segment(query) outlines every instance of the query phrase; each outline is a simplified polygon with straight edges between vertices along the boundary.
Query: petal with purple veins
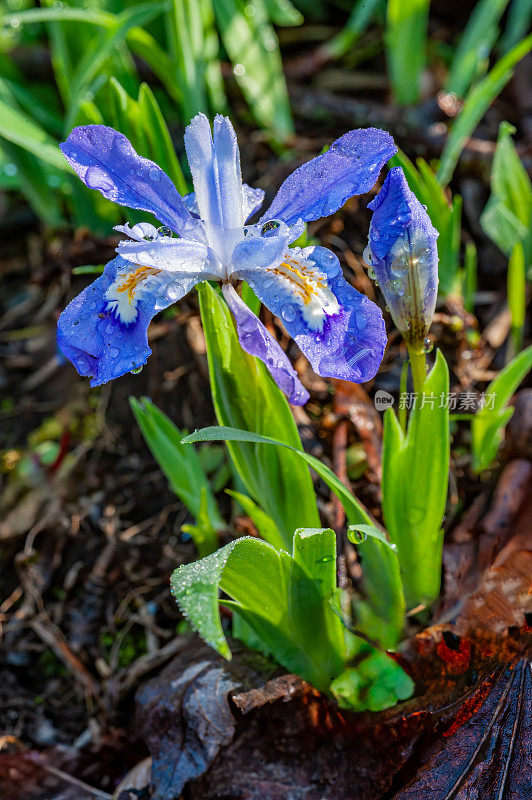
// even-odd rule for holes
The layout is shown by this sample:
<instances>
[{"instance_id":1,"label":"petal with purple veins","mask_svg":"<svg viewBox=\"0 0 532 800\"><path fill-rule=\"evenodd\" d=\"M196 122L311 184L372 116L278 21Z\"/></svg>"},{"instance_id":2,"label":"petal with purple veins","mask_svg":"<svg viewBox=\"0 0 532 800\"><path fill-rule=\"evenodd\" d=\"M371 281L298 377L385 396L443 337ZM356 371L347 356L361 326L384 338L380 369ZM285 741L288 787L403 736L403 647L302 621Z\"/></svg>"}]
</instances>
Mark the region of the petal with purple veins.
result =
<instances>
[{"instance_id":1,"label":"petal with purple veins","mask_svg":"<svg viewBox=\"0 0 532 800\"><path fill-rule=\"evenodd\" d=\"M248 282L259 298L283 323L287 331L309 360L315 372L324 377L333 377L360 383L371 379L378 371L387 341L382 313L378 307L345 281L337 256L325 248L317 247L294 248L287 251L284 259L276 267L269 269L240 269L237 276Z\"/></svg>"},{"instance_id":2,"label":"petal with purple veins","mask_svg":"<svg viewBox=\"0 0 532 800\"><path fill-rule=\"evenodd\" d=\"M143 366L151 352L148 343L147 332L150 321L157 312L180 299L199 281L196 277L179 278L145 267L136 268L119 256L107 264L102 275L72 300L58 319L57 341L61 352L73 363L80 375L91 376L91 386L97 386Z\"/></svg>"},{"instance_id":3,"label":"petal with purple veins","mask_svg":"<svg viewBox=\"0 0 532 800\"><path fill-rule=\"evenodd\" d=\"M98 190L108 199L121 205L150 212L159 220L180 235L195 228L195 223L169 177L153 162L138 155L127 138L113 129L102 125L88 125L75 128L60 147L65 157L81 179L89 188Z\"/></svg>"},{"instance_id":4,"label":"petal with purple veins","mask_svg":"<svg viewBox=\"0 0 532 800\"><path fill-rule=\"evenodd\" d=\"M223 285L222 291L237 324L237 332L241 346L248 353L259 358L263 361L276 383L287 396L290 402L295 405L304 405L309 397L308 393L301 383L288 358L278 343L272 336L263 324L242 300L237 293L232 285L227 283Z\"/></svg>"},{"instance_id":5,"label":"petal with purple veins","mask_svg":"<svg viewBox=\"0 0 532 800\"><path fill-rule=\"evenodd\" d=\"M290 225L300 218L306 222L332 214L342 206L348 198L370 191L376 183L380 170L397 149L390 134L379 129L368 128L350 131L335 141L327 152L307 162L294 171L283 183L263 219L278 218Z\"/></svg>"}]
</instances>

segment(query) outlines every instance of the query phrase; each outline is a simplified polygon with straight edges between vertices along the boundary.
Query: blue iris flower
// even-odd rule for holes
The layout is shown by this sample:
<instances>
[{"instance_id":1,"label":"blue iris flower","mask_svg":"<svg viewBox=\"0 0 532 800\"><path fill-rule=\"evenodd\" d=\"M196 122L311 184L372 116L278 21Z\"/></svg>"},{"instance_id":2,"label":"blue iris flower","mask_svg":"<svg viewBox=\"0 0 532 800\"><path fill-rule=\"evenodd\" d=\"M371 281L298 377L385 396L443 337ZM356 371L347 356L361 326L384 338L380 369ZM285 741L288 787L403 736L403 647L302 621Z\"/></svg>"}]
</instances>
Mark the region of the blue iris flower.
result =
<instances>
[{"instance_id":1,"label":"blue iris flower","mask_svg":"<svg viewBox=\"0 0 532 800\"><path fill-rule=\"evenodd\" d=\"M320 246L290 247L303 231L305 222L336 212L351 196L367 192L374 186L383 164L397 151L392 139L385 131L370 128L351 131L335 141L327 152L302 165L283 182L268 211L254 224L246 223L261 207L265 192L242 183L239 151L234 130L228 118L216 116L212 132L207 118L202 113L194 118L185 131L185 145L195 192L182 198L166 174L155 164L137 154L125 136L106 126L92 125L75 128L60 149L84 183L118 204L152 213L164 226L158 229L148 223L117 226L128 238L118 244L117 257L107 264L102 275L70 303L58 320L58 345L81 375L92 375L91 386L96 386L142 366L151 352L147 340L148 324L157 312L178 301L202 280L221 281L223 294L235 318L242 349L262 359L278 384L293 404L304 404L309 397L281 347L234 289L240 280L246 280L263 303L279 318L319 375L359 382L371 379L379 368L386 342L385 328L380 309L345 281L338 259L332 252Z\"/></svg>"},{"instance_id":2,"label":"blue iris flower","mask_svg":"<svg viewBox=\"0 0 532 800\"><path fill-rule=\"evenodd\" d=\"M438 260L437 241L438 233L432 224L425 208L410 189L401 167L390 169L379 195L368 205L373 212L369 234L369 243L364 253L364 259L373 269L395 324L409 345L421 349L433 318L437 296L438 282Z\"/></svg>"}]
</instances>

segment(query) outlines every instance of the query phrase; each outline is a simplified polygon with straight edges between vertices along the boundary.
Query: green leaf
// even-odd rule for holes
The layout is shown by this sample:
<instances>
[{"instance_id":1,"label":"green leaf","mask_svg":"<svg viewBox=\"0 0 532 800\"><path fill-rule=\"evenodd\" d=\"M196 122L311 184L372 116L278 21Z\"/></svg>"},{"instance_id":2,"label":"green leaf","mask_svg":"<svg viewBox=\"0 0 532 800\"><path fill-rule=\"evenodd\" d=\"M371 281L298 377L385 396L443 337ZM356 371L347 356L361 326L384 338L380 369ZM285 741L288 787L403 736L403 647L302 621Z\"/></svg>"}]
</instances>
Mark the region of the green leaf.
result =
<instances>
[{"instance_id":1,"label":"green leaf","mask_svg":"<svg viewBox=\"0 0 532 800\"><path fill-rule=\"evenodd\" d=\"M462 108L451 129L441 157L438 173L438 179L441 185L447 185L450 181L463 148L468 139L472 134L488 108L493 101L512 77L515 65L529 52L532 46L532 35L530 35L515 46L512 50L501 58L484 78L470 90Z\"/></svg>"},{"instance_id":2,"label":"green leaf","mask_svg":"<svg viewBox=\"0 0 532 800\"><path fill-rule=\"evenodd\" d=\"M451 64L450 71L445 87L447 92L452 92L459 97L463 97L476 77L483 64L487 64L491 48L498 34L498 24L508 4L508 0L481 0L475 6L462 35Z\"/></svg>"},{"instance_id":3,"label":"green leaf","mask_svg":"<svg viewBox=\"0 0 532 800\"><path fill-rule=\"evenodd\" d=\"M396 100L401 105L413 104L418 101L421 87L421 74L425 64L426 52L426 43L430 0L389 0L388 4L386 32L385 36L387 59L390 78Z\"/></svg>"},{"instance_id":4,"label":"green leaf","mask_svg":"<svg viewBox=\"0 0 532 800\"><path fill-rule=\"evenodd\" d=\"M348 527L348 538L355 545L362 561L363 585L366 600L356 602L354 609L357 620L357 628L363 632L374 642L387 649L393 649L400 640L404 625L405 603L401 579L400 566L396 548L388 539L385 533L374 525L355 524Z\"/></svg>"},{"instance_id":5,"label":"green leaf","mask_svg":"<svg viewBox=\"0 0 532 800\"><path fill-rule=\"evenodd\" d=\"M183 195L188 192L188 187L179 162L165 121L153 92L146 83L142 83L139 90L138 102L139 110L143 123L148 143L150 158L158 164L171 178L179 193Z\"/></svg>"},{"instance_id":6,"label":"green leaf","mask_svg":"<svg viewBox=\"0 0 532 800\"><path fill-rule=\"evenodd\" d=\"M197 519L208 517L213 532L207 546L214 550L217 545L217 537L214 532L225 527L207 477L202 467L197 452L180 447L184 435L164 413L159 410L148 398L137 399L130 396L130 405L146 442L152 453L168 480L172 489L185 505Z\"/></svg>"},{"instance_id":7,"label":"green leaf","mask_svg":"<svg viewBox=\"0 0 532 800\"><path fill-rule=\"evenodd\" d=\"M392 549L376 535L357 545L364 560L364 585L368 602L364 605L360 603L359 612L360 629L376 641L382 641L386 647L391 647L397 642L403 625L404 600L399 571L397 567L397 557ZM314 469L341 501L350 524L358 527L367 525L374 529L371 517L360 503L329 468L316 458L299 449L265 436L228 427L209 427L189 435L182 440L184 444L201 441L213 441L217 440L261 443L289 449ZM377 616L380 620L377 626Z\"/></svg>"},{"instance_id":8,"label":"green leaf","mask_svg":"<svg viewBox=\"0 0 532 800\"><path fill-rule=\"evenodd\" d=\"M341 706L357 712L366 711L378 712L396 705L398 701L405 700L413 694L415 686L412 680L394 660L385 654L368 648L368 655L355 667L349 667L336 678L331 685L331 690Z\"/></svg>"},{"instance_id":9,"label":"green leaf","mask_svg":"<svg viewBox=\"0 0 532 800\"><path fill-rule=\"evenodd\" d=\"M171 581L172 591L182 612L202 637L225 658L231 658L231 653L222 628L218 606L219 590L225 592L231 599L220 601L235 609L259 639L263 651L272 654L281 665L313 683L320 690L327 691L331 681L343 668L347 654L346 639L342 623L329 602L336 587L336 542L334 532L328 529L304 530L295 531L293 539L293 555L277 550L262 541L249 537L237 539L201 561L179 567L174 573Z\"/></svg>"},{"instance_id":10,"label":"green leaf","mask_svg":"<svg viewBox=\"0 0 532 800\"><path fill-rule=\"evenodd\" d=\"M471 313L474 313L475 297L477 289L477 273L478 259L476 245L472 242L467 242L465 248L464 268L463 279L463 294L464 308Z\"/></svg>"},{"instance_id":11,"label":"green leaf","mask_svg":"<svg viewBox=\"0 0 532 800\"><path fill-rule=\"evenodd\" d=\"M57 142L42 128L26 114L17 110L0 97L0 136L26 150L43 161L62 171L71 172L70 168L59 149Z\"/></svg>"},{"instance_id":12,"label":"green leaf","mask_svg":"<svg viewBox=\"0 0 532 800\"><path fill-rule=\"evenodd\" d=\"M269 22L263 0L255 0L251 3L247 0L212 0L220 33L224 46L233 64L234 75L257 123L283 141L293 133L293 124L277 37ZM255 10L251 16L245 12L249 5Z\"/></svg>"},{"instance_id":13,"label":"green leaf","mask_svg":"<svg viewBox=\"0 0 532 800\"><path fill-rule=\"evenodd\" d=\"M477 473L490 467L496 456L502 437L503 430L513 413L513 408L506 408L507 404L518 387L532 367L532 345L514 358L498 375L488 386L485 393L487 402L484 408L477 412L472 421L472 438L473 468Z\"/></svg>"},{"instance_id":14,"label":"green leaf","mask_svg":"<svg viewBox=\"0 0 532 800\"><path fill-rule=\"evenodd\" d=\"M187 122L198 112L208 113L208 108L206 92L206 65L204 55L204 26L202 16L202 7L206 4L197 0L174 0L166 16L167 22L168 45L172 58L174 79L180 84L183 97L182 102L183 118Z\"/></svg>"},{"instance_id":15,"label":"green leaf","mask_svg":"<svg viewBox=\"0 0 532 800\"><path fill-rule=\"evenodd\" d=\"M267 542L278 549L282 549L285 545L285 541L274 520L256 503L248 496L238 491L227 489L226 492L238 502L244 511L251 519L255 525L261 537Z\"/></svg>"},{"instance_id":16,"label":"green leaf","mask_svg":"<svg viewBox=\"0 0 532 800\"><path fill-rule=\"evenodd\" d=\"M528 265L532 258L532 185L527 173L514 147L511 136L516 129L507 122L501 122L491 175L491 196L480 218L481 225L486 235L509 257L518 242L523 242L525 250L525 259Z\"/></svg>"},{"instance_id":17,"label":"green leaf","mask_svg":"<svg viewBox=\"0 0 532 800\"><path fill-rule=\"evenodd\" d=\"M218 534L210 517L209 504L208 486L206 485L200 489L200 506L195 523L187 523L182 525L182 531L191 537L200 558L207 556L213 552L218 548Z\"/></svg>"},{"instance_id":18,"label":"green leaf","mask_svg":"<svg viewBox=\"0 0 532 800\"><path fill-rule=\"evenodd\" d=\"M348 20L343 29L331 39L325 43L324 48L329 57L333 59L338 59L347 54L360 36L367 28L378 10L383 4L382 0L366 0L363 2L357 2L353 4Z\"/></svg>"},{"instance_id":19,"label":"green leaf","mask_svg":"<svg viewBox=\"0 0 532 800\"><path fill-rule=\"evenodd\" d=\"M264 0L268 15L270 19L275 25L282 26L296 26L302 24L304 20L303 16L297 8L288 0Z\"/></svg>"},{"instance_id":20,"label":"green leaf","mask_svg":"<svg viewBox=\"0 0 532 800\"><path fill-rule=\"evenodd\" d=\"M526 314L526 306L527 302L526 293L526 276L525 261L523 245L517 242L509 259L507 283L508 304L511 315L511 326L513 349L514 352L519 352L522 348L524 336L524 329Z\"/></svg>"},{"instance_id":21,"label":"green leaf","mask_svg":"<svg viewBox=\"0 0 532 800\"><path fill-rule=\"evenodd\" d=\"M246 430L271 433L297 452L301 447L301 442L294 419L287 401L271 377L263 362L245 353L240 346L232 317L222 296L206 282L198 286L201 313L206 342L212 395L217 418L222 424ZM300 525L315 527L320 524L312 481L307 468L298 462L298 457L294 453L273 450L243 438L231 442L228 447L233 462L248 493L275 522L284 538L285 544L289 548L293 531Z\"/></svg>"},{"instance_id":22,"label":"green leaf","mask_svg":"<svg viewBox=\"0 0 532 800\"><path fill-rule=\"evenodd\" d=\"M114 24L104 31L102 35L91 40L90 44L85 50L70 80L70 100L65 119L65 128L68 132L75 123L80 104L84 101L93 81L105 60L112 54L119 43L125 40L129 31L133 28L146 23L158 16L167 6L167 2L151 2L138 5L124 11L116 17Z\"/></svg>"},{"instance_id":23,"label":"green leaf","mask_svg":"<svg viewBox=\"0 0 532 800\"><path fill-rule=\"evenodd\" d=\"M507 53L520 39L526 35L529 30L532 19L532 5L529 0L512 0L507 17L507 22L504 34L499 43L498 48L501 53Z\"/></svg>"},{"instance_id":24,"label":"green leaf","mask_svg":"<svg viewBox=\"0 0 532 800\"><path fill-rule=\"evenodd\" d=\"M446 402L441 403L441 396L446 400L449 389L449 372L443 355L438 351L435 364L425 381L423 388L423 402L418 401L410 416L406 437L392 408L385 413L383 448L382 506L385 523L391 541L397 549L406 601L409 608L433 602L439 594L443 535L441 528L447 495L449 464L449 411Z\"/></svg>"},{"instance_id":25,"label":"green leaf","mask_svg":"<svg viewBox=\"0 0 532 800\"><path fill-rule=\"evenodd\" d=\"M337 477L332 470L316 458L299 448L276 439L249 431L223 426L211 426L194 432L183 438L183 444L205 441L245 442L276 446L288 449L314 469L341 501L349 520L353 524L372 524L371 518L366 510Z\"/></svg>"}]
</instances>

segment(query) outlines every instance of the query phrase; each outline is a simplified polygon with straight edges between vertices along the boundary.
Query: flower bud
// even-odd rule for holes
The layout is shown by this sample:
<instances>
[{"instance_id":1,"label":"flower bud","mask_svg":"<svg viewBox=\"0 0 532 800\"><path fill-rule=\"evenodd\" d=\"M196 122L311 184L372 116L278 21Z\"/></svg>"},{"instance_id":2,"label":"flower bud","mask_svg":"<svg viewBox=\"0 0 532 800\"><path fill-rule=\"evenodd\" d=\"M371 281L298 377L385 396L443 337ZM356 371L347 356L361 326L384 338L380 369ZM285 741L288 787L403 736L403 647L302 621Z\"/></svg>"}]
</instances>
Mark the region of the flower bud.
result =
<instances>
[{"instance_id":1,"label":"flower bud","mask_svg":"<svg viewBox=\"0 0 532 800\"><path fill-rule=\"evenodd\" d=\"M380 192L368 207L374 212L370 226L368 246L364 252L364 259L374 272L396 326L408 345L421 348L431 324L436 302L438 281L438 257L436 240L438 235L424 207L409 188L402 169L398 167L390 170Z\"/></svg>"}]
</instances>

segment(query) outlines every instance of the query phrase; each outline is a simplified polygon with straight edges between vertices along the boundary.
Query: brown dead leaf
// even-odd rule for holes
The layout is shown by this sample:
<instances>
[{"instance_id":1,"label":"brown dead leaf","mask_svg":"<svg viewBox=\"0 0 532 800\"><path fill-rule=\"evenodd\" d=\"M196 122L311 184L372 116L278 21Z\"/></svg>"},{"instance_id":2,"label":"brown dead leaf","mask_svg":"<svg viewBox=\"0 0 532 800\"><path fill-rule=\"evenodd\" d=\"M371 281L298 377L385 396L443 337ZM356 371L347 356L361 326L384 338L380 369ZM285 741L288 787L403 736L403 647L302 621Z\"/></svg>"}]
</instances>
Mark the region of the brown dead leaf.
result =
<instances>
[{"instance_id":1,"label":"brown dead leaf","mask_svg":"<svg viewBox=\"0 0 532 800\"><path fill-rule=\"evenodd\" d=\"M406 787L393 796L395 800L461 800L524 800L529 797L530 783L529 760L532 749L532 678L528 659L522 659L515 665L504 668L481 684L475 696L463 705L457 717L422 757L420 768L416 759L416 774Z\"/></svg>"}]
</instances>

